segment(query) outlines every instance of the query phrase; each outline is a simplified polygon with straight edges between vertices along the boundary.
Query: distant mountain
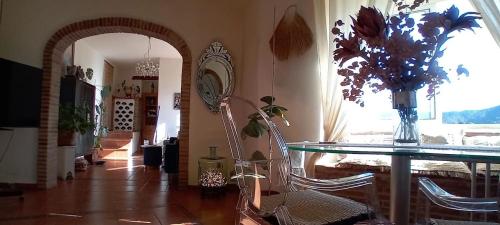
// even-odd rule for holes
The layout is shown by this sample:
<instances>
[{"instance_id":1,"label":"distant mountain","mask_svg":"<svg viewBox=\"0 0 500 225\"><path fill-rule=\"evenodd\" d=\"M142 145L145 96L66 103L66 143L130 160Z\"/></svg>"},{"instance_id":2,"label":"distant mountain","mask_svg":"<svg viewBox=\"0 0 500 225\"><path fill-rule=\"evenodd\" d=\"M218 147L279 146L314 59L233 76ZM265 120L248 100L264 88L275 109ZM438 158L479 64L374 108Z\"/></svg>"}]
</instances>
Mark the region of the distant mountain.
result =
<instances>
[{"instance_id":1,"label":"distant mountain","mask_svg":"<svg viewBox=\"0 0 500 225\"><path fill-rule=\"evenodd\" d=\"M443 123L448 124L500 124L500 105L494 107L480 110L466 110L462 111L444 112L443 115Z\"/></svg>"}]
</instances>

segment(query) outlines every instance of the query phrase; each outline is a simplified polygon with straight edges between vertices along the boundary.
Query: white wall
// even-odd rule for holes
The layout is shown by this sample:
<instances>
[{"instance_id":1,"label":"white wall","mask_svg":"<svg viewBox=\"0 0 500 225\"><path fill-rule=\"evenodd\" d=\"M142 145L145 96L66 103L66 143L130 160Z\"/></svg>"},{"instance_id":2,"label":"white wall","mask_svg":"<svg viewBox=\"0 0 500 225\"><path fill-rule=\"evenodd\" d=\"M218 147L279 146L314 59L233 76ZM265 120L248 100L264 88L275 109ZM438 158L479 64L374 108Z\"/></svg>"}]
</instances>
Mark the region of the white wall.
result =
<instances>
[{"instance_id":1,"label":"white wall","mask_svg":"<svg viewBox=\"0 0 500 225\"><path fill-rule=\"evenodd\" d=\"M180 110L174 110L173 107L174 93L181 91L181 81L182 59L168 59L160 59L160 74L158 83L159 87L158 92L158 103L160 107L159 116L157 124L157 140L162 140L172 136L177 136L180 123Z\"/></svg>"},{"instance_id":2,"label":"white wall","mask_svg":"<svg viewBox=\"0 0 500 225\"><path fill-rule=\"evenodd\" d=\"M132 80L132 76L136 75L136 64L132 63L129 64L118 64L114 69L115 71L112 88L112 95L114 96L121 97L125 97L124 89L123 91L122 88L122 83L125 79L125 85L128 86L132 86L134 90L132 96L136 95L135 94L135 87L138 86L141 88L141 93L145 92L142 88L142 84L140 80Z\"/></svg>"},{"instance_id":3,"label":"white wall","mask_svg":"<svg viewBox=\"0 0 500 225\"><path fill-rule=\"evenodd\" d=\"M136 103L140 102L140 97L144 90L142 86L142 82L139 80L132 80L132 76L136 75L136 69L135 71L136 63L132 63L128 64L117 64L114 68L114 74L112 88L112 95L110 98L116 97L121 98L127 96L122 88L122 82L125 81L125 85L133 87L132 95L135 99ZM134 117L134 126L133 131L141 131L143 110L140 105L140 104L135 104ZM111 108L108 112L110 116L110 120L113 121L113 111ZM140 89L140 93L137 95L136 89L137 85Z\"/></svg>"},{"instance_id":4,"label":"white wall","mask_svg":"<svg viewBox=\"0 0 500 225\"><path fill-rule=\"evenodd\" d=\"M74 62L75 66L81 66L85 72L89 68L93 69L93 76L91 80L86 80L86 82L96 87L95 97L95 101L96 105L101 101L100 90L101 92L104 80L104 67L105 61L104 63L105 58L96 50L86 44L84 39L75 42Z\"/></svg>"},{"instance_id":5,"label":"white wall","mask_svg":"<svg viewBox=\"0 0 500 225\"><path fill-rule=\"evenodd\" d=\"M35 184L37 180L36 162L37 158L38 134L38 128L6 128L9 129L14 129L13 133L9 131L0 131L0 183L16 183ZM11 140L9 145L9 139Z\"/></svg>"}]
</instances>

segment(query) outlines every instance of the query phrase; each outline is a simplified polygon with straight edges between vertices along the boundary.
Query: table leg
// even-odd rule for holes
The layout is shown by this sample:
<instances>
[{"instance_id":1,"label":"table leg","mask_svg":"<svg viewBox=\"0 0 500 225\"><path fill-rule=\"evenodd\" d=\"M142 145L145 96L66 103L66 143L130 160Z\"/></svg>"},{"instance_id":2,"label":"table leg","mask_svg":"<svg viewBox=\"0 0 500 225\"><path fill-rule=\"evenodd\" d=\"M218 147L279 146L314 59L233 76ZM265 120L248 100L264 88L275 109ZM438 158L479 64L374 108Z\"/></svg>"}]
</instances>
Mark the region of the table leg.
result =
<instances>
[{"instance_id":1,"label":"table leg","mask_svg":"<svg viewBox=\"0 0 500 225\"><path fill-rule=\"evenodd\" d=\"M411 177L411 159L407 156L392 156L391 171L391 183L390 190L391 194L390 199L390 218L392 222L398 225L409 225L410 201Z\"/></svg>"}]
</instances>

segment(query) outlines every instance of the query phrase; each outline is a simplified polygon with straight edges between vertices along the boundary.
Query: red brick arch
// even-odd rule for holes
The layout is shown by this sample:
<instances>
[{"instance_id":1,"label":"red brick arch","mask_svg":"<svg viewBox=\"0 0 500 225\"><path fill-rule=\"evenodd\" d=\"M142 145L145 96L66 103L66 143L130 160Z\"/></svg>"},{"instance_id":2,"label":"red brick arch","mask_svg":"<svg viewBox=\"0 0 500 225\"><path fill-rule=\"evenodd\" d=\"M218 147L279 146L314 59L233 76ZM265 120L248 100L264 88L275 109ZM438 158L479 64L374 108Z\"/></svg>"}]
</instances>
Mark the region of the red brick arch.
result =
<instances>
[{"instance_id":1,"label":"red brick arch","mask_svg":"<svg viewBox=\"0 0 500 225\"><path fill-rule=\"evenodd\" d=\"M57 127L59 102L60 80L63 64L63 53L68 46L80 39L91 36L108 33L131 33L140 34L153 37L164 41L176 48L183 58L182 70L181 93L181 110L179 168L179 185L183 186L187 185L188 175L189 126L191 73L191 62L192 64L191 51L183 38L173 31L163 26L156 24L136 19L128 18L112 17L114 18L103 18L81 21L65 26L52 35L45 47L43 55L43 71L41 101L41 112L37 164L37 183L40 188L47 188L55 186L57 162L56 158L58 126Z\"/></svg>"}]
</instances>

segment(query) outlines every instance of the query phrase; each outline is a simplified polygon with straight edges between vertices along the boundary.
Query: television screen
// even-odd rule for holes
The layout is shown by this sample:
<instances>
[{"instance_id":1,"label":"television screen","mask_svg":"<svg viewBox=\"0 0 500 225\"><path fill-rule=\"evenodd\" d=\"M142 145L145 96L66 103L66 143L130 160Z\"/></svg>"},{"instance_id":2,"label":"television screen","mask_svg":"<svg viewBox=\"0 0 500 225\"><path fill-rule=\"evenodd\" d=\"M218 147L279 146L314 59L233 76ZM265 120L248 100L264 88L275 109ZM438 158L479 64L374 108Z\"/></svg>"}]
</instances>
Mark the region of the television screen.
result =
<instances>
[{"instance_id":1,"label":"television screen","mask_svg":"<svg viewBox=\"0 0 500 225\"><path fill-rule=\"evenodd\" d=\"M42 69L0 58L0 76L2 80L0 90L0 127L39 127L40 114L41 96Z\"/></svg>"}]
</instances>

